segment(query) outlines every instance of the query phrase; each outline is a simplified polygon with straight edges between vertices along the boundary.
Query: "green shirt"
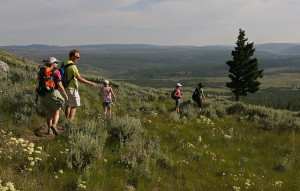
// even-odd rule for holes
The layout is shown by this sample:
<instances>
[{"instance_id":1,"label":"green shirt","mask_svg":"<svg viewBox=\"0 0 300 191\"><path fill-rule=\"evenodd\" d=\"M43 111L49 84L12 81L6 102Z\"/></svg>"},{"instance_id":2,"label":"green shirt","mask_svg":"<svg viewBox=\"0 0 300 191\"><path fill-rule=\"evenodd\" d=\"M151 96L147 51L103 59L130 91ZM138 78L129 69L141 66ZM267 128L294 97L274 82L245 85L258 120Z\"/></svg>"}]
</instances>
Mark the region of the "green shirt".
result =
<instances>
[{"instance_id":1,"label":"green shirt","mask_svg":"<svg viewBox=\"0 0 300 191\"><path fill-rule=\"evenodd\" d=\"M81 76L80 75L79 73L76 65L72 65L72 66L67 67L68 82L69 80L70 82L66 88L65 89L67 90L78 89L78 82L77 77ZM63 66L67 65L71 63L74 63L70 60L63 62Z\"/></svg>"}]
</instances>

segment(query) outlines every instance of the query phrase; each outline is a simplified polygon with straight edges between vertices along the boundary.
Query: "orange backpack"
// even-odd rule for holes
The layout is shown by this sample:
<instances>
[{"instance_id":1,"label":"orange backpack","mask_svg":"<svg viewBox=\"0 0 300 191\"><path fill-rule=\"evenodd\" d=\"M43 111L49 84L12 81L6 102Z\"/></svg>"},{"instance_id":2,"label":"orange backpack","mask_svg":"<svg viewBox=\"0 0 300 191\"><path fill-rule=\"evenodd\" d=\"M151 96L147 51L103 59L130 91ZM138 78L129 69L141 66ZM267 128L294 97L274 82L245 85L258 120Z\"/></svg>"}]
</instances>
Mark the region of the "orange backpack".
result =
<instances>
[{"instance_id":1,"label":"orange backpack","mask_svg":"<svg viewBox=\"0 0 300 191\"><path fill-rule=\"evenodd\" d=\"M38 75L39 82L39 86L37 90L38 90L39 95L45 95L45 92L50 92L54 91L55 87L55 85L53 75L53 69L50 67L41 67L39 72Z\"/></svg>"}]
</instances>

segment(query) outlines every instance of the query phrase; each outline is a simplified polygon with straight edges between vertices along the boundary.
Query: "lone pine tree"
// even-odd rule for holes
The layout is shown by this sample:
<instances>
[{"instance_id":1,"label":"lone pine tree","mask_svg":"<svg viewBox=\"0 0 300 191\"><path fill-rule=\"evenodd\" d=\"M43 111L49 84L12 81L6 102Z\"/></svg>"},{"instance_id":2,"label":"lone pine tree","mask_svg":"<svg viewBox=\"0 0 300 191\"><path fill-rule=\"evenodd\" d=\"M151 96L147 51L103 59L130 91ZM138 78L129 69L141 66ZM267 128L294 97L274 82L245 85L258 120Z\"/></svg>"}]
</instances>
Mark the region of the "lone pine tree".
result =
<instances>
[{"instance_id":1,"label":"lone pine tree","mask_svg":"<svg viewBox=\"0 0 300 191\"><path fill-rule=\"evenodd\" d=\"M263 70L258 70L258 62L257 58L251 58L255 52L255 48L253 48L254 43L247 43L248 39L244 37L246 32L239 28L239 35L236 44L237 45L234 49L231 54L233 56L233 60L227 61L226 63L229 67L229 74L228 76L231 80L231 82L226 83L226 86L231 89L232 93L235 95L236 101L239 101L240 96L245 96L249 93L254 93L259 90L260 82L256 80L263 77Z\"/></svg>"}]
</instances>

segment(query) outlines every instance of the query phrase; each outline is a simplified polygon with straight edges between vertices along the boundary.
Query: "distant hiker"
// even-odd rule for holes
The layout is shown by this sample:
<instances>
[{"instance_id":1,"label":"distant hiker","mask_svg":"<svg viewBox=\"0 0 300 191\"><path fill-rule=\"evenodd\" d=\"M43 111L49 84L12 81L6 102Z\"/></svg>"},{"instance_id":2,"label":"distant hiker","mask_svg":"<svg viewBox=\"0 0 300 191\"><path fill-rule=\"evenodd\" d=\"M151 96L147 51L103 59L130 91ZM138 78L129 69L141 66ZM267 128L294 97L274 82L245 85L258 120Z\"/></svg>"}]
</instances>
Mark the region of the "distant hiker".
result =
<instances>
[{"instance_id":1,"label":"distant hiker","mask_svg":"<svg viewBox=\"0 0 300 191\"><path fill-rule=\"evenodd\" d=\"M98 86L96 83L89 81L81 77L75 64L77 63L80 57L80 54L78 50L74 49L70 51L69 56L69 60L68 60L61 64L64 66L70 65L66 68L65 74L66 73L68 83L66 87L65 86L66 92L69 98L67 102L66 103L65 115L68 120L73 120L76 113L76 108L80 106L80 98L78 90L78 81L88 84L94 87Z\"/></svg>"},{"instance_id":2,"label":"distant hiker","mask_svg":"<svg viewBox=\"0 0 300 191\"><path fill-rule=\"evenodd\" d=\"M111 94L113 97L113 101L116 102L116 97L111 87L109 87L109 82L108 80L104 80L103 85L105 86L100 89L99 95L102 96L102 104L104 111L104 115L106 119L107 109L109 112L109 118L111 118L111 105L112 99Z\"/></svg>"},{"instance_id":3,"label":"distant hiker","mask_svg":"<svg viewBox=\"0 0 300 191\"><path fill-rule=\"evenodd\" d=\"M64 100L60 93L61 92L64 96L66 101L68 100L68 97L64 88L61 82L61 76L58 70L57 71L57 66L59 62L56 58L52 57L51 56L47 62L46 60L46 66L48 67L41 67L40 71L38 74L39 82L39 86L37 89L37 93L36 101L37 103L39 97L40 99L41 107L47 109L47 118L48 134L53 134L58 135L57 128L56 128L59 118L59 112L65 101ZM58 91L59 88L60 92Z\"/></svg>"},{"instance_id":4,"label":"distant hiker","mask_svg":"<svg viewBox=\"0 0 300 191\"><path fill-rule=\"evenodd\" d=\"M207 100L206 99L203 92L204 83L199 83L194 92L193 91L192 99L198 104L200 112L202 109L203 111L203 102Z\"/></svg>"},{"instance_id":5,"label":"distant hiker","mask_svg":"<svg viewBox=\"0 0 300 191\"><path fill-rule=\"evenodd\" d=\"M175 101L175 109L177 114L181 113L179 111L179 110L181 95L180 88L183 86L179 83L176 84L176 88L172 93L172 97Z\"/></svg>"}]
</instances>

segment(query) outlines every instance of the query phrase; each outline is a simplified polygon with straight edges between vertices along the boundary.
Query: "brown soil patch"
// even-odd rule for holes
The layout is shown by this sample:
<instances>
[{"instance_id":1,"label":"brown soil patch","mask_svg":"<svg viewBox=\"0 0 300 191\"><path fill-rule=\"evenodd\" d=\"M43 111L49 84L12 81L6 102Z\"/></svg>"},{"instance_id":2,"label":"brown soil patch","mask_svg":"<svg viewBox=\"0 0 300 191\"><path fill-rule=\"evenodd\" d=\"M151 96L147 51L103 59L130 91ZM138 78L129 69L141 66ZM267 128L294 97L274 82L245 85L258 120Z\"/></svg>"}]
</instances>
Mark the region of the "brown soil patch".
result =
<instances>
[{"instance_id":1,"label":"brown soil patch","mask_svg":"<svg viewBox=\"0 0 300 191\"><path fill-rule=\"evenodd\" d=\"M45 140L50 140L56 137L53 133L53 135L49 135L48 132L48 128L46 124L43 125L35 130L34 133L34 135L26 135L23 137L24 139L29 141L31 142L35 142ZM60 125L59 125L56 127L59 135L58 136L64 133L64 128Z\"/></svg>"}]
</instances>

